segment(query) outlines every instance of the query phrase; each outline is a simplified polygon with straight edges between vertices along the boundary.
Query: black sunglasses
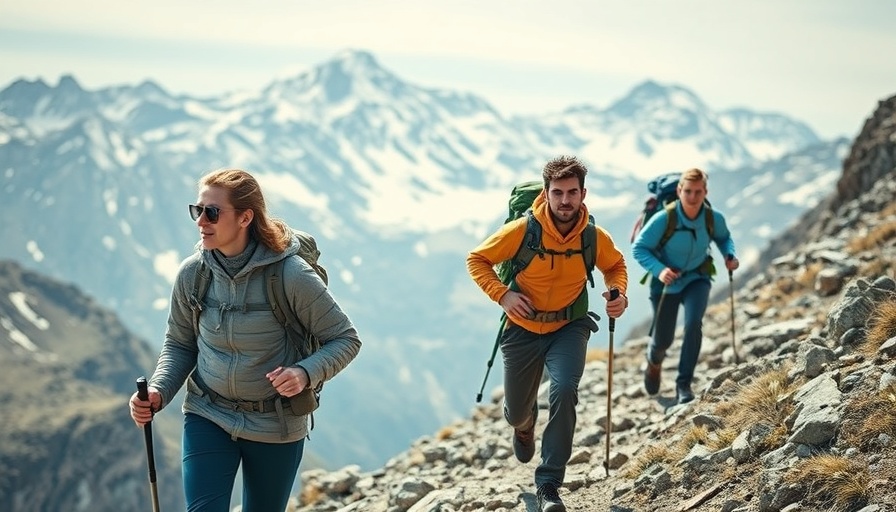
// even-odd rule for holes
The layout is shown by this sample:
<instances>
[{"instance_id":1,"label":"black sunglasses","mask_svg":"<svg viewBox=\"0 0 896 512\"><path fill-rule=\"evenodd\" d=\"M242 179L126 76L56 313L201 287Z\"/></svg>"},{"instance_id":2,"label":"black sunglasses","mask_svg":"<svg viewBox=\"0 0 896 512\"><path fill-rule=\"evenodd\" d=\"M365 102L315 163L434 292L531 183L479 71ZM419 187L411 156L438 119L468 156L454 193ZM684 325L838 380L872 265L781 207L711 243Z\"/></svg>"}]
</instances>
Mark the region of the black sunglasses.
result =
<instances>
[{"instance_id":1,"label":"black sunglasses","mask_svg":"<svg viewBox=\"0 0 896 512\"><path fill-rule=\"evenodd\" d=\"M220 211L231 210L237 210L233 208L222 208L214 206L207 206L203 205L189 204L188 206L191 218L196 222L204 212L207 218L210 223L218 223Z\"/></svg>"}]
</instances>

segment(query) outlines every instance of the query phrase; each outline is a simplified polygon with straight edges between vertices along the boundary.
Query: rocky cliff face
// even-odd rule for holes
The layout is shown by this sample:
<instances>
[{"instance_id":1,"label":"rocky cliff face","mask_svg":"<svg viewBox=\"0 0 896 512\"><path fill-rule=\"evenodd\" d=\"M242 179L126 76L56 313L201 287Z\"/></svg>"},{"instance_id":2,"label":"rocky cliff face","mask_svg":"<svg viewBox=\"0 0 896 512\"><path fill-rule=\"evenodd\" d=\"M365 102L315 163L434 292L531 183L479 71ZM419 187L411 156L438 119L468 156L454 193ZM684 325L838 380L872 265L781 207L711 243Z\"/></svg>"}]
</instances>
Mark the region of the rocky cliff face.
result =
<instances>
[{"instance_id":1,"label":"rocky cliff face","mask_svg":"<svg viewBox=\"0 0 896 512\"><path fill-rule=\"evenodd\" d=\"M815 208L805 213L796 224L772 242L753 272L761 272L774 259L793 250L798 245L825 237L837 237L844 224L852 222L861 212L857 210L861 196L869 194L880 183L894 180L893 170L896 165L896 96L878 102L878 107L866 121L849 154L844 161L842 177L838 180L835 191ZM890 203L894 199L883 194L871 194L867 201ZM884 204L864 206L879 211L883 209Z\"/></svg>"},{"instance_id":2,"label":"rocky cliff face","mask_svg":"<svg viewBox=\"0 0 896 512\"><path fill-rule=\"evenodd\" d=\"M709 510L732 512L792 510L887 510L896 500L896 363L896 250L896 101L896 97L881 102L854 145L835 193L771 247L763 266L729 297L711 306L704 321L704 342L695 385L699 399L688 405L675 405L673 381L679 353L671 351L663 369L663 386L656 398L645 395L642 385L644 338L630 341L614 353L612 391L608 385L606 359L590 361L580 387L579 420L574 451L561 494L570 511L665 511ZM511 430L502 419L499 388L488 404L475 407L470 418L419 440L379 470L363 473L351 466L335 472L313 471L302 474L303 490L293 509L304 511L391 511L435 512L487 510L536 511L532 478L536 463L519 464L512 455ZM607 441L608 393L612 404L609 451ZM535 433L540 434L547 414L543 410ZM546 389L543 385L539 406L546 407ZM728 286L723 277L715 286L717 292ZM598 336L608 336L605 324Z\"/></svg>"},{"instance_id":3,"label":"rocky cliff face","mask_svg":"<svg viewBox=\"0 0 896 512\"><path fill-rule=\"evenodd\" d=\"M149 373L156 361L152 350L142 341L129 334L113 314L98 305L75 288L28 271L11 262L0 262L0 447L0 509L10 511L50 511L67 510L100 511L147 510L151 508L144 436L127 415L127 399L135 389L135 377ZM183 500L177 449L167 445L162 438L177 439L176 423L158 418L155 439L156 464L161 506L164 510L183 510Z\"/></svg>"}]
</instances>

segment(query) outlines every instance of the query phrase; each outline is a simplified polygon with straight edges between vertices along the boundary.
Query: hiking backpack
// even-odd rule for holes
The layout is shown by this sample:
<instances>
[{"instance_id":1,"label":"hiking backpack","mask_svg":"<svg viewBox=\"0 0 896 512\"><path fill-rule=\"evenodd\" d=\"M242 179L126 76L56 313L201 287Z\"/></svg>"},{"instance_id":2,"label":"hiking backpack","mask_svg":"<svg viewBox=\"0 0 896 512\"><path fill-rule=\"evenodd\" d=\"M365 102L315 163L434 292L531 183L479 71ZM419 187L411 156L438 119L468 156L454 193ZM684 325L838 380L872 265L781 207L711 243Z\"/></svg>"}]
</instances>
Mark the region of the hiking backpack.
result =
<instances>
[{"instance_id":1,"label":"hiking backpack","mask_svg":"<svg viewBox=\"0 0 896 512\"><path fill-rule=\"evenodd\" d=\"M266 297L266 304L245 304L245 311L271 310L286 332L288 341L296 344L302 360L320 349L320 342L316 337L306 331L288 304L283 273L285 263L288 258L284 258L263 268ZM210 285L212 273L210 268L200 257L192 283L192 291L189 298L194 332L197 337L199 333L199 317L203 309L215 306L206 302L205 296ZM318 262L320 252L313 236L303 231L292 230L300 241L298 255L310 265L326 286L328 283L328 275L326 269ZM323 382L313 391L314 398L318 403ZM314 424L312 415L312 430Z\"/></svg>"},{"instance_id":2,"label":"hiking backpack","mask_svg":"<svg viewBox=\"0 0 896 512\"><path fill-rule=\"evenodd\" d=\"M674 213L678 201L677 189L682 173L678 172L673 172L660 175L648 182L647 187L649 193L641 212L634 225L629 241L633 243L640 231L654 214L663 209L667 210L667 221L664 231L657 249L662 248L669 240L677 227L677 217ZM705 222L708 234L712 240L714 233L714 219L710 202L705 199L704 206Z\"/></svg>"}]
</instances>

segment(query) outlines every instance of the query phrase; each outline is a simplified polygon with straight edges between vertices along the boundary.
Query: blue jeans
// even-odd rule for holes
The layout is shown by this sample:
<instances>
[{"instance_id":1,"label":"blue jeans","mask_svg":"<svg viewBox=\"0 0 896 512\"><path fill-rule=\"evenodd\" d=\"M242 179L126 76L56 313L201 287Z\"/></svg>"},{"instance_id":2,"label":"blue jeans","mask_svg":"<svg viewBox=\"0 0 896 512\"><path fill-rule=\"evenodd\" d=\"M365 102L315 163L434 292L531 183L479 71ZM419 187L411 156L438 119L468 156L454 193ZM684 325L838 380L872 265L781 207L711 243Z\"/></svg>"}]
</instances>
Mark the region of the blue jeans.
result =
<instances>
[{"instance_id":1,"label":"blue jeans","mask_svg":"<svg viewBox=\"0 0 896 512\"><path fill-rule=\"evenodd\" d=\"M587 343L591 334L589 319L579 319L571 322L555 332L537 335L510 322L502 335L501 346L504 364L504 412L506 421L516 429L526 429L536 421L537 411L537 394L545 368L550 379L549 414L541 445L541 461L535 472L535 486L547 483L560 487L564 481L566 466L571 455L576 422L576 406L578 402L578 386L584 370Z\"/></svg>"},{"instance_id":2,"label":"blue jeans","mask_svg":"<svg viewBox=\"0 0 896 512\"><path fill-rule=\"evenodd\" d=\"M209 420L195 414L187 413L184 421L183 444L183 480L188 512L228 512L230 508L230 499L238 467L242 464L243 484L242 512L283 512L286 508L303 454L304 439L289 443L264 443L238 439L234 442L228 433Z\"/></svg>"},{"instance_id":3,"label":"blue jeans","mask_svg":"<svg viewBox=\"0 0 896 512\"><path fill-rule=\"evenodd\" d=\"M676 328L679 306L684 305L684 333L676 381L677 385L691 385L702 344L702 321L707 306L711 283L708 279L697 279L688 284L679 294L662 294L662 283L654 279L661 286L651 286L650 298L655 316L654 334L649 344L647 357L652 364L659 364L664 359L666 352L673 342Z\"/></svg>"}]
</instances>

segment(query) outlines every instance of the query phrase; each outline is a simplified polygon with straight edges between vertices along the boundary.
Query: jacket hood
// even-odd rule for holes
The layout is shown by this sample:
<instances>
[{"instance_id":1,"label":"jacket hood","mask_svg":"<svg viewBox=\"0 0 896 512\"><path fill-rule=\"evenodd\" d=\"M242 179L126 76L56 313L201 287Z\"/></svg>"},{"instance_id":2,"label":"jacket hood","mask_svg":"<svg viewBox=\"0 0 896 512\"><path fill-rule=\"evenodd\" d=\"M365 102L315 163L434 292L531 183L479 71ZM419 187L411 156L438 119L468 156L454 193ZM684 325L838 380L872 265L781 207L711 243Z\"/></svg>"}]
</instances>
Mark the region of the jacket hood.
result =
<instances>
[{"instance_id":1,"label":"jacket hood","mask_svg":"<svg viewBox=\"0 0 896 512\"><path fill-rule=\"evenodd\" d=\"M265 266L291 256L298 254L301 243L297 235L293 234L289 244L283 252L276 252L259 242L256 249L250 259L234 278L240 275L251 271L256 268ZM203 260L213 268L218 266L214 261L213 251L201 249Z\"/></svg>"},{"instance_id":2,"label":"jacket hood","mask_svg":"<svg viewBox=\"0 0 896 512\"><path fill-rule=\"evenodd\" d=\"M579 236L588 224L589 213L587 207L584 203L581 204L577 222L573 228L568 234L564 236L559 232L554 223L549 210L549 205L546 200L544 191L535 198L532 207L533 213L541 225L543 232L543 236L549 236L556 240L559 244L563 244Z\"/></svg>"}]
</instances>

